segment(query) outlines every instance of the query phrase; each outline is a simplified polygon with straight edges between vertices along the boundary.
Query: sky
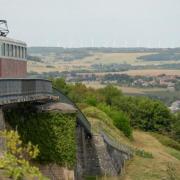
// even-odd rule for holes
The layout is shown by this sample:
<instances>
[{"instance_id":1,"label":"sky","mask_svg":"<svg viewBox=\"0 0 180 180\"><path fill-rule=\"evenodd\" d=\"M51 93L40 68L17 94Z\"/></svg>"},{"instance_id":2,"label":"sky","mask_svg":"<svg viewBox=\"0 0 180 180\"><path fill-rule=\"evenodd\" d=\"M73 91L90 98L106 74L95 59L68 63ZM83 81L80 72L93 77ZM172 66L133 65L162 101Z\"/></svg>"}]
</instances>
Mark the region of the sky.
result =
<instances>
[{"instance_id":1,"label":"sky","mask_svg":"<svg viewBox=\"0 0 180 180\"><path fill-rule=\"evenodd\" d=\"M28 46L48 46L71 47L180 47L180 0L0 0L0 19L7 19L10 32L11 33L7 36L27 42Z\"/></svg>"}]
</instances>

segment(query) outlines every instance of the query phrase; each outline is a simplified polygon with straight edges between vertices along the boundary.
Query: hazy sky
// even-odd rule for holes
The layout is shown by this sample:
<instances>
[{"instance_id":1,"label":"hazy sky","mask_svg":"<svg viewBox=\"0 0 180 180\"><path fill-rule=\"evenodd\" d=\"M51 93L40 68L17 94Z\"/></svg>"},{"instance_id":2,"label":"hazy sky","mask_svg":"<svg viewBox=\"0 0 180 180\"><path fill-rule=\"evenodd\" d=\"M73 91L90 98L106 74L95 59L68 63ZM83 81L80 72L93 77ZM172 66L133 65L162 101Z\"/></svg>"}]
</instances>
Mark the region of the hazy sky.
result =
<instances>
[{"instance_id":1,"label":"hazy sky","mask_svg":"<svg viewBox=\"0 0 180 180\"><path fill-rule=\"evenodd\" d=\"M10 31L9 36L18 39L26 41L29 46L63 46L67 47L92 46L117 46L119 47L126 46L167 47L180 47L180 0L0 0L0 19L7 19Z\"/></svg>"}]
</instances>

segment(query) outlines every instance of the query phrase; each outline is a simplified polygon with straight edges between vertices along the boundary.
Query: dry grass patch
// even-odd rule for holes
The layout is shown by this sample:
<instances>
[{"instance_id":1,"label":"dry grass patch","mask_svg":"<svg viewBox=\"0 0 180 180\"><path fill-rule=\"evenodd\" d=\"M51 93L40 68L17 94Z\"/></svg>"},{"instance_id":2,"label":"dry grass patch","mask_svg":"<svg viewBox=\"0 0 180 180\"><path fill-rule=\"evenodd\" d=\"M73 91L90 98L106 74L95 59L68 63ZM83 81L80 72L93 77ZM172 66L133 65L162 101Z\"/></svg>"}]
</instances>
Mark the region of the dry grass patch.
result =
<instances>
[{"instance_id":1,"label":"dry grass patch","mask_svg":"<svg viewBox=\"0 0 180 180\"><path fill-rule=\"evenodd\" d=\"M177 176L175 177L180 177L180 162L179 160L168 153L166 147L161 144L156 138L147 133L142 132L138 131L134 131L134 142L132 143L134 147L136 147L140 149L144 149L145 151L150 152L154 155L152 159L143 158L135 156L135 158L127 165L126 170L126 174L124 178L126 180L150 180L169 179L168 168L169 170L169 164L172 164L174 171L173 173Z\"/></svg>"}]
</instances>

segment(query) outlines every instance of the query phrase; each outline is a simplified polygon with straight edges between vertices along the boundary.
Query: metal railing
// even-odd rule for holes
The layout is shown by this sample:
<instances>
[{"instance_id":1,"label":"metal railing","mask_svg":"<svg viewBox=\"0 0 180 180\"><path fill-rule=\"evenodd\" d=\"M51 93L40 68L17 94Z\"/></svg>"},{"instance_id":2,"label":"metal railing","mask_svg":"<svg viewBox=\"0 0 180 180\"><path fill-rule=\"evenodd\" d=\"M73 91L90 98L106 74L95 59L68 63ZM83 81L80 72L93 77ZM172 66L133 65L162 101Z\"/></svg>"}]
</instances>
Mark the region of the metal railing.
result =
<instances>
[{"instance_id":1,"label":"metal railing","mask_svg":"<svg viewBox=\"0 0 180 180\"><path fill-rule=\"evenodd\" d=\"M36 98L39 96L44 97L53 95L52 94L52 85L50 81L41 79L21 79L15 78L17 79L0 79L0 103L1 105L10 103L11 101L16 102L20 102L24 100L22 99L26 99L23 101L28 101L28 97L29 99L33 99L33 97L37 97Z\"/></svg>"},{"instance_id":2,"label":"metal railing","mask_svg":"<svg viewBox=\"0 0 180 180\"><path fill-rule=\"evenodd\" d=\"M133 149L132 151L131 147L129 147L123 144L117 143L117 141L115 141L106 135L106 132L105 134L102 130L100 133L106 143L112 147L118 150L119 151L120 151L126 154L130 157L133 156Z\"/></svg>"}]
</instances>

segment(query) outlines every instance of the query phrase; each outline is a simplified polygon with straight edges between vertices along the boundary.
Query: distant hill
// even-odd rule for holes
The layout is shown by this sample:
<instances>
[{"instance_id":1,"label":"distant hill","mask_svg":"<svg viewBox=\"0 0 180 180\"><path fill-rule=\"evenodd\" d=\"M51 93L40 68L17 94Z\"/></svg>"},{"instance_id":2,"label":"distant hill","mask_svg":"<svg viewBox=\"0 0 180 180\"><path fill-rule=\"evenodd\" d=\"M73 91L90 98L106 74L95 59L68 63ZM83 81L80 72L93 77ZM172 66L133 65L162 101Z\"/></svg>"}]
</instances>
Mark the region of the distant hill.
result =
<instances>
[{"instance_id":1,"label":"distant hill","mask_svg":"<svg viewBox=\"0 0 180 180\"><path fill-rule=\"evenodd\" d=\"M83 59L86 57L92 56L93 54L98 53L152 53L159 53L157 54L152 54L144 56L139 57L138 59L147 60L157 61L166 60L179 60L180 58L180 54L176 54L179 53L180 53L180 48L169 49L165 48L140 48L107 48L103 47L99 48L93 48L89 47L85 48L72 48L54 47L32 47L28 48L28 54L33 55L40 55L45 56L52 55L56 56L56 58L62 59L66 61L71 61L79 59Z\"/></svg>"},{"instance_id":2,"label":"distant hill","mask_svg":"<svg viewBox=\"0 0 180 180\"><path fill-rule=\"evenodd\" d=\"M146 61L165 61L169 60L176 61L180 60L180 53L175 51L171 51L173 50L169 51L165 51L158 54L152 54L138 57L137 59L140 59Z\"/></svg>"},{"instance_id":3,"label":"distant hill","mask_svg":"<svg viewBox=\"0 0 180 180\"><path fill-rule=\"evenodd\" d=\"M91 52L98 53L96 52L105 53L112 53L135 52L158 52L163 51L168 49L152 48L142 48L144 47L136 48L131 47L129 48L114 48L98 47L94 47L76 48L72 48L54 47L30 47L29 46L28 51L30 54L33 53L44 54L55 53L59 54L60 53L65 53L82 52Z\"/></svg>"}]
</instances>

